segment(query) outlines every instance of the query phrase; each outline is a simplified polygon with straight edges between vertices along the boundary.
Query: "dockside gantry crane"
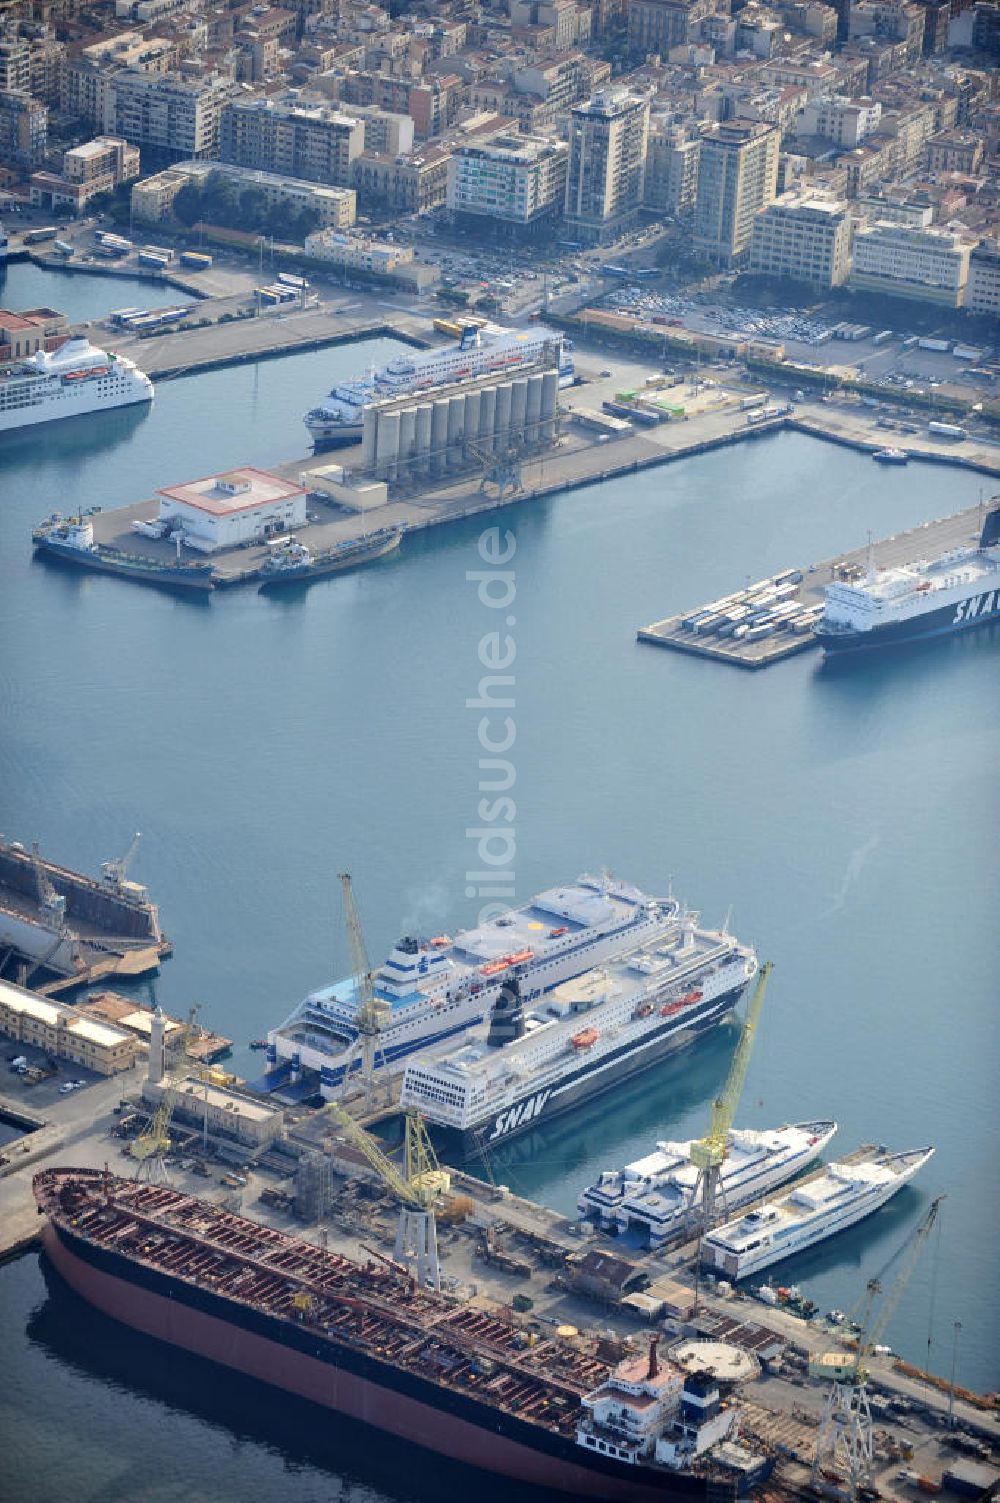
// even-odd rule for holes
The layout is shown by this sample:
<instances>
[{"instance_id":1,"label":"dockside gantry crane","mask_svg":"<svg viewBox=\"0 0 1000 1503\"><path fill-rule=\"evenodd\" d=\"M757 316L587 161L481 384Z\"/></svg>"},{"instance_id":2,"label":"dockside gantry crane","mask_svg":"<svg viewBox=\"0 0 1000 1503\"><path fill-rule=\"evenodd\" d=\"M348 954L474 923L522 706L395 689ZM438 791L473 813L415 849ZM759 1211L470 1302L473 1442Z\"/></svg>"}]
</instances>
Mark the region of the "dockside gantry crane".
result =
<instances>
[{"instance_id":1,"label":"dockside gantry crane","mask_svg":"<svg viewBox=\"0 0 1000 1503\"><path fill-rule=\"evenodd\" d=\"M337 1120L353 1143L401 1203L394 1250L396 1262L413 1270L419 1288L431 1284L434 1289L441 1289L434 1204L439 1194L448 1189L451 1177L441 1168L421 1115L411 1109L405 1116L404 1166L402 1173L375 1140L338 1102L329 1102L326 1109Z\"/></svg>"},{"instance_id":2,"label":"dockside gantry crane","mask_svg":"<svg viewBox=\"0 0 1000 1503\"><path fill-rule=\"evenodd\" d=\"M741 1097L769 977L773 969L772 963L768 961L762 964L723 1091L713 1102L710 1128L702 1138L691 1145L690 1161L699 1171L692 1197L692 1207L700 1204L701 1210L699 1218L701 1236L710 1229L714 1221L722 1168L728 1153L728 1138Z\"/></svg>"},{"instance_id":3,"label":"dockside gantry crane","mask_svg":"<svg viewBox=\"0 0 1000 1503\"><path fill-rule=\"evenodd\" d=\"M819 1425L811 1479L812 1491L850 1503L869 1494L873 1486L874 1432L867 1390L870 1362L913 1272L921 1252L936 1221L944 1195L933 1200L922 1222L914 1229L890 1262L902 1252L905 1260L873 1318L875 1300L884 1290L879 1276L868 1281L860 1306L863 1311L855 1350L823 1355L810 1361L809 1374L834 1379Z\"/></svg>"},{"instance_id":4,"label":"dockside gantry crane","mask_svg":"<svg viewBox=\"0 0 1000 1503\"><path fill-rule=\"evenodd\" d=\"M138 849L141 839L141 832L135 832L128 847L122 856L102 863L101 869L102 877L106 885L120 892L125 888L128 870Z\"/></svg>"},{"instance_id":5,"label":"dockside gantry crane","mask_svg":"<svg viewBox=\"0 0 1000 1503\"><path fill-rule=\"evenodd\" d=\"M357 1040L345 1063L343 1085L343 1093L347 1092L359 1052L365 1108L370 1109L374 1101L374 1078L379 1039L387 1010L375 997L372 972L355 899L350 874L345 872L338 874L342 889L345 921L348 937L357 1002L356 1022Z\"/></svg>"}]
</instances>

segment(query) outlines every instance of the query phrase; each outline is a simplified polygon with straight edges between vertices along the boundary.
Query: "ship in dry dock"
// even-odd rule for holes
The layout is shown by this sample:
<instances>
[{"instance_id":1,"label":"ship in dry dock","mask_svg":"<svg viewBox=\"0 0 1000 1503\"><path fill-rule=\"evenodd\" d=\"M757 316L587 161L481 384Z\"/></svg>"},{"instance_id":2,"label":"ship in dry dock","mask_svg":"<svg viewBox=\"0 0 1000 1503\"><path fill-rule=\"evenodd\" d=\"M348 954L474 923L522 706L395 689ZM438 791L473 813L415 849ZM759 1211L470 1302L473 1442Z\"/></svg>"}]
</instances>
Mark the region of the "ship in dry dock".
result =
<instances>
[{"instance_id":1,"label":"ship in dry dock","mask_svg":"<svg viewBox=\"0 0 1000 1503\"><path fill-rule=\"evenodd\" d=\"M33 1187L39 1213L48 1217L42 1238L50 1261L74 1291L106 1315L149 1335L377 1428L429 1451L511 1479L546 1486L571 1496L620 1500L733 1499L767 1473L770 1461L735 1444L736 1403L660 1357L654 1338L647 1355L633 1353L613 1366L595 1342L544 1335L497 1313L419 1286L403 1269L385 1260L358 1263L164 1185L122 1179L94 1169L49 1168L34 1176Z\"/></svg>"},{"instance_id":2,"label":"ship in dry dock","mask_svg":"<svg viewBox=\"0 0 1000 1503\"><path fill-rule=\"evenodd\" d=\"M171 945L162 932L157 908L143 885L129 879L128 870L140 840L136 834L124 856L102 863L100 878L93 878L47 860L34 845L29 851L23 843L0 838L0 975L24 984L33 980L40 990L53 991L117 975L139 975L157 970L160 960L171 952Z\"/></svg>"}]
</instances>

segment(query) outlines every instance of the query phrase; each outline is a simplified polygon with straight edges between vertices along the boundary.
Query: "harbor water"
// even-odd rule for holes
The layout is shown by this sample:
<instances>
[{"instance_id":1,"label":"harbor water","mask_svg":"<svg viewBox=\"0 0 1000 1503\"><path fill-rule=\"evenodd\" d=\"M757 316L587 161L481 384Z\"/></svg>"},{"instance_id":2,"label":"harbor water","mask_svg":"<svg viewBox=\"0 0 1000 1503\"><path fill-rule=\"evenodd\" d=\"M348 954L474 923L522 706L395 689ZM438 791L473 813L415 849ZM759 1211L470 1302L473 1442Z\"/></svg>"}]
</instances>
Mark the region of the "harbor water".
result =
<instances>
[{"instance_id":1,"label":"harbor water","mask_svg":"<svg viewBox=\"0 0 1000 1503\"><path fill-rule=\"evenodd\" d=\"M0 306L18 312L41 306L52 307L64 313L72 324L103 319L113 310L128 306L153 309L186 305L196 301L192 294L152 278L125 274L113 276L96 272L41 267L29 261L17 261L0 268Z\"/></svg>"},{"instance_id":2,"label":"harbor water","mask_svg":"<svg viewBox=\"0 0 1000 1503\"><path fill-rule=\"evenodd\" d=\"M834 672L813 652L753 675L636 644L635 628L780 569L806 563L976 503L983 478L931 465L882 470L861 454L786 434L406 538L398 556L276 597L241 591L200 603L31 561L30 526L49 511L119 504L238 461L264 465L305 451L301 414L334 380L385 358L393 346L382 340L163 384L148 415L121 413L0 443L0 664L7 728L0 747L0 830L90 872L144 831L131 876L148 883L177 952L138 993L179 1014L199 1001L204 1022L237 1040L235 1067L248 1075L260 1066L245 1044L282 1018L304 992L349 969L336 872L351 870L373 960L406 931L444 932L476 920L484 868L515 887L518 898L601 865L653 891L673 891L776 962L737 1124L757 1127L832 1115L841 1123L833 1152L867 1141L938 1148L924 1174L872 1220L774 1271L826 1307L851 1307L938 1193L948 1193L942 1217L887 1335L910 1360L949 1373L954 1321L961 1321L958 1380L981 1390L999 1387L995 1303L996 1194L997 761L1000 750L1000 632L992 627ZM4 1418L31 1436L33 1499L92 1498L123 1495L239 1498L253 1457L288 1499L422 1499L422 1486L380 1441L374 1462L339 1431L321 1456L293 1407L117 1332L76 1339L95 1319L46 1289L34 1256L0 1270ZM731 1027L596 1104L499 1152L488 1167L498 1180L569 1212L583 1183L668 1138L699 1135L730 1061ZM482 697L510 700L511 819L483 808ZM162 1431L166 1410L212 1478L170 1493L148 1435ZM502 585L484 585L481 532L494 523L515 540ZM501 689L482 684L496 630L516 653ZM101 1435L117 1444L114 1475Z\"/></svg>"}]
</instances>

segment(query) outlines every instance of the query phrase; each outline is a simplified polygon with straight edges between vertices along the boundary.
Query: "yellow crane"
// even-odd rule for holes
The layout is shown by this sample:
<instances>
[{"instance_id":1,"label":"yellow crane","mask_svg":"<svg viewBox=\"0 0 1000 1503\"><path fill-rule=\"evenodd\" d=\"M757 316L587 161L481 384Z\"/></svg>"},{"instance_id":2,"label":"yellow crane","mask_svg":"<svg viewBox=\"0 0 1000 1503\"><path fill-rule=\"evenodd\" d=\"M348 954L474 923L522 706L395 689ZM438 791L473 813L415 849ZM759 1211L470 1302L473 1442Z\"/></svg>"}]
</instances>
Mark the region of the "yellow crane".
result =
<instances>
[{"instance_id":1,"label":"yellow crane","mask_svg":"<svg viewBox=\"0 0 1000 1503\"><path fill-rule=\"evenodd\" d=\"M347 1058L344 1069L343 1090L346 1095L357 1058L360 1052L360 1070L365 1106L370 1109L374 1100L374 1080L379 1038L389 1008L375 998L372 971L354 896L350 873L338 873L342 889L345 921L348 937L357 1004L356 1020L357 1038L355 1047Z\"/></svg>"},{"instance_id":2,"label":"yellow crane","mask_svg":"<svg viewBox=\"0 0 1000 1503\"><path fill-rule=\"evenodd\" d=\"M429 1283L436 1289L440 1289L440 1279L434 1204L439 1194L448 1191L451 1176L440 1165L420 1113L410 1110L405 1117L404 1165L402 1172L388 1157L375 1140L338 1102L329 1102L326 1109L337 1120L349 1138L401 1203L395 1245L395 1260L414 1270L419 1288Z\"/></svg>"},{"instance_id":3,"label":"yellow crane","mask_svg":"<svg viewBox=\"0 0 1000 1503\"><path fill-rule=\"evenodd\" d=\"M884 1291L880 1276L869 1280L860 1306L863 1310L856 1350L814 1355L809 1362L809 1375L834 1379L819 1426L812 1475L812 1490L853 1503L873 1487L874 1433L867 1391L871 1360L913 1272L921 1252L936 1221L944 1196L939 1196L931 1204L923 1220L911 1233L894 1257L904 1254L903 1264L873 1318L875 1299Z\"/></svg>"},{"instance_id":4,"label":"yellow crane","mask_svg":"<svg viewBox=\"0 0 1000 1503\"><path fill-rule=\"evenodd\" d=\"M761 967L723 1091L712 1103L711 1124L707 1133L690 1147L690 1161L699 1171L692 1197L692 1206L701 1205L700 1223L703 1232L710 1228L714 1219L722 1168L728 1153L729 1135L741 1097L769 977L774 967L768 960Z\"/></svg>"}]
</instances>

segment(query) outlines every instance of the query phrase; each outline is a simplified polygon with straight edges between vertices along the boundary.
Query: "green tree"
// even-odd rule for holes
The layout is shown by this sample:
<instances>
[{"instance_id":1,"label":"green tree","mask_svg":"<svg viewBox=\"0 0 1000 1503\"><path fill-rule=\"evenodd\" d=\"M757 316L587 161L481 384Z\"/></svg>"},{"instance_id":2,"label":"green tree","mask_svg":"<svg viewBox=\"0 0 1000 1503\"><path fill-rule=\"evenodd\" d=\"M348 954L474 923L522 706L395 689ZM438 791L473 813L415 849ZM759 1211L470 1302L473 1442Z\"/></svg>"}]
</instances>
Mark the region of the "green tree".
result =
<instances>
[{"instance_id":1,"label":"green tree","mask_svg":"<svg viewBox=\"0 0 1000 1503\"><path fill-rule=\"evenodd\" d=\"M181 224L190 227L203 217L203 194L195 182L187 182L180 189L173 199L171 210L174 216Z\"/></svg>"}]
</instances>

